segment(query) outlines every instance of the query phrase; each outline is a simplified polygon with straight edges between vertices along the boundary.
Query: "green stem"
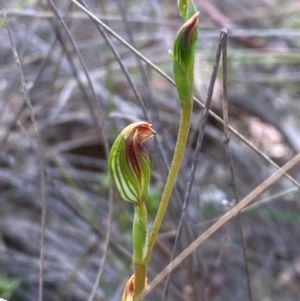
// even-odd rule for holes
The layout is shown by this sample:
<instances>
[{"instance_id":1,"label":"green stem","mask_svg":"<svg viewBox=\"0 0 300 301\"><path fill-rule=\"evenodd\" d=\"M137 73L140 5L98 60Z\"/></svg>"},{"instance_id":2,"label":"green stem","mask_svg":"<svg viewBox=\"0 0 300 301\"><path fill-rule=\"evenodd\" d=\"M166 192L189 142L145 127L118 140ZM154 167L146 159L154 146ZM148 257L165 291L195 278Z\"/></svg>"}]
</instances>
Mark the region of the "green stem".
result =
<instances>
[{"instance_id":1,"label":"green stem","mask_svg":"<svg viewBox=\"0 0 300 301\"><path fill-rule=\"evenodd\" d=\"M134 205L135 213L134 211L133 232L133 263L144 263L145 250L147 242L147 211L146 206L144 202L140 203L138 203ZM136 278L139 275L135 275Z\"/></svg>"},{"instance_id":2,"label":"green stem","mask_svg":"<svg viewBox=\"0 0 300 301\"><path fill-rule=\"evenodd\" d=\"M154 223L149 237L147 251L145 258L145 261L148 266L151 256L157 237L160 228L168 205L178 173L180 168L186 145L189 130L193 104L191 99L191 101L181 102L181 115L179 129L178 137L171 165L165 187L162 195L161 200Z\"/></svg>"},{"instance_id":3,"label":"green stem","mask_svg":"<svg viewBox=\"0 0 300 301\"><path fill-rule=\"evenodd\" d=\"M134 269L135 277L134 288L133 301L143 301L144 299L144 291L146 279L146 267L145 263L134 263Z\"/></svg>"},{"instance_id":4,"label":"green stem","mask_svg":"<svg viewBox=\"0 0 300 301\"><path fill-rule=\"evenodd\" d=\"M146 276L146 264L144 259L145 255L145 250L147 242L147 209L145 203L141 202L142 203L136 203L134 207L135 208L133 228L133 253L134 273L135 277L133 297L133 301L143 301L143 295L145 286Z\"/></svg>"},{"instance_id":5,"label":"green stem","mask_svg":"<svg viewBox=\"0 0 300 301\"><path fill-rule=\"evenodd\" d=\"M134 204L135 210L135 214L140 217L144 224L147 225L147 210L145 202L142 202Z\"/></svg>"}]
</instances>

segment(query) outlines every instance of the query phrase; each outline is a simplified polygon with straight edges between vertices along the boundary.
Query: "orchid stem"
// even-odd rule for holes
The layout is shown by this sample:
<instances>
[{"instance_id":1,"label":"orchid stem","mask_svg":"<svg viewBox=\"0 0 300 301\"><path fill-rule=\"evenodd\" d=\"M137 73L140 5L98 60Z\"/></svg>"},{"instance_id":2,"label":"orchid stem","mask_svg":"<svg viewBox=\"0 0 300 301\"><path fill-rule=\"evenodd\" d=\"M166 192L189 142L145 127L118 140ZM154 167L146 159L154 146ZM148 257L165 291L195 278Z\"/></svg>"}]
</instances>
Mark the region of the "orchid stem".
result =
<instances>
[{"instance_id":1,"label":"orchid stem","mask_svg":"<svg viewBox=\"0 0 300 301\"><path fill-rule=\"evenodd\" d=\"M135 211L134 215L133 232L133 255L134 271L135 279L134 284L133 301L143 301L143 294L145 286L146 276L146 270L147 270L145 261L144 257L146 245L147 235L147 209L144 201L134 205Z\"/></svg>"},{"instance_id":2,"label":"orchid stem","mask_svg":"<svg viewBox=\"0 0 300 301\"><path fill-rule=\"evenodd\" d=\"M180 15L186 21L179 30L175 39L173 47L173 52L170 53L173 64L173 72L181 108L181 114L177 141L176 144L171 165L160 203L151 232L148 241L146 252L145 261L148 266L159 231L178 175L186 146L189 131L193 105L194 62L195 53L198 34L198 28L199 13L196 9L192 0L178 0L178 7Z\"/></svg>"},{"instance_id":3,"label":"orchid stem","mask_svg":"<svg viewBox=\"0 0 300 301\"><path fill-rule=\"evenodd\" d=\"M144 299L144 292L146 277L146 269L147 271L146 264L144 263L134 263L134 269L135 279L134 288L133 301L143 301Z\"/></svg>"},{"instance_id":4,"label":"orchid stem","mask_svg":"<svg viewBox=\"0 0 300 301\"><path fill-rule=\"evenodd\" d=\"M167 180L164 189L161 200L154 223L149 237L147 251L145 258L145 261L148 266L152 253L157 237L160 228L172 193L180 168L184 153L185 149L190 126L190 122L192 111L193 104L191 100L191 102L185 102L181 104L181 115L178 136L173 157Z\"/></svg>"}]
</instances>

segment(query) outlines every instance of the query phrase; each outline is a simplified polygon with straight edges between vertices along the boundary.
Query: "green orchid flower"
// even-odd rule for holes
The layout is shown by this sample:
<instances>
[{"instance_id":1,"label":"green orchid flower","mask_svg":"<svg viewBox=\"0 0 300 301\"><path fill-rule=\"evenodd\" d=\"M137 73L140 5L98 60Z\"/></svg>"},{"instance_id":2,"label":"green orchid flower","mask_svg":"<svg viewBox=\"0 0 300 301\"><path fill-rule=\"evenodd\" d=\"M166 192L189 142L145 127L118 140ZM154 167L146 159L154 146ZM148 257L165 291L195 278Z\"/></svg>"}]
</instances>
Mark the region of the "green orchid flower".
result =
<instances>
[{"instance_id":1,"label":"green orchid flower","mask_svg":"<svg viewBox=\"0 0 300 301\"><path fill-rule=\"evenodd\" d=\"M150 179L150 162L148 153L142 144L147 140L153 136L155 132L149 123L145 122L136 122L126 127L119 135L116 139L111 149L109 159L109 170L117 191L121 199L131 202L136 203L144 202L148 192L148 187Z\"/></svg>"}]
</instances>

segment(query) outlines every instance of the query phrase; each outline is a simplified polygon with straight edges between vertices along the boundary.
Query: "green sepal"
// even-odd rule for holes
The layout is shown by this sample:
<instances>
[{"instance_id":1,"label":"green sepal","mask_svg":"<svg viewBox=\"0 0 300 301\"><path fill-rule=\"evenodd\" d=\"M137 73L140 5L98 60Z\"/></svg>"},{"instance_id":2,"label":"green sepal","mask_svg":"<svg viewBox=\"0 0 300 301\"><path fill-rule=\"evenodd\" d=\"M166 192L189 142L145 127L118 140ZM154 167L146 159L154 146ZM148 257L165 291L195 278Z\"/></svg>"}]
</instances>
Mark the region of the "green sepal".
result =
<instances>
[{"instance_id":1,"label":"green sepal","mask_svg":"<svg viewBox=\"0 0 300 301\"><path fill-rule=\"evenodd\" d=\"M181 103L188 101L192 101L193 90L194 72L194 62L195 52L198 35L198 27L197 29L199 13L197 11L193 16L186 21L180 29L177 35L174 43L172 55L174 78Z\"/></svg>"},{"instance_id":2,"label":"green sepal","mask_svg":"<svg viewBox=\"0 0 300 301\"><path fill-rule=\"evenodd\" d=\"M192 97L190 83L187 74L181 65L175 60L173 62L173 70L174 78L178 93L179 97L180 103L188 102L190 101Z\"/></svg>"}]
</instances>

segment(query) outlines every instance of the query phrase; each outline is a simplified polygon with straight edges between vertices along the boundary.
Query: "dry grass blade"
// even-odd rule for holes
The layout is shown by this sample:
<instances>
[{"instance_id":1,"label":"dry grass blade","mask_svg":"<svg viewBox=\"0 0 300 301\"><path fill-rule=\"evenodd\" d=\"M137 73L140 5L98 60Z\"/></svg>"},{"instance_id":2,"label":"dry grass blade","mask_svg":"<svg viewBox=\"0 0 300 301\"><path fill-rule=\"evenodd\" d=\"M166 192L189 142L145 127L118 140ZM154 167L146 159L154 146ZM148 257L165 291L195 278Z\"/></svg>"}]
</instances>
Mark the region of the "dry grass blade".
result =
<instances>
[{"instance_id":1,"label":"dry grass blade","mask_svg":"<svg viewBox=\"0 0 300 301\"><path fill-rule=\"evenodd\" d=\"M236 178L234 170L234 165L231 152L229 142L230 144L230 138L228 129L229 125L228 101L227 84L227 35L222 46L222 59L223 81L223 95L222 99L223 109L224 133L224 143L229 164L231 180L235 198L235 202L236 206L239 203L239 199L236 181ZM246 277L248 295L249 301L252 301L252 295L250 277L248 266L247 252L245 239L243 227L243 223L241 215L241 212L238 212L238 216L237 216L240 235L242 245L244 264L245 275Z\"/></svg>"},{"instance_id":2,"label":"dry grass blade","mask_svg":"<svg viewBox=\"0 0 300 301\"><path fill-rule=\"evenodd\" d=\"M107 159L108 158L109 150L108 140L106 135L103 115L103 111L101 107L101 104L98 98L92 81L84 61L76 44L75 40L72 35L63 19L52 0L48 0L53 10L53 11L60 21L70 40L74 48L82 66L83 70L85 74L90 88L98 106L100 115L100 119L97 118L91 105L89 105L91 114L92 114L95 123L100 129L100 133L104 142L104 146ZM107 228L104 245L104 251L99 268L95 281L94 286L89 299L91 301L93 300L97 292L97 290L103 271L108 249L110 238L112 218L113 208L113 189L111 181L109 187L109 202L108 219ZM90 103L87 101L88 105ZM101 124L99 124L99 119Z\"/></svg>"},{"instance_id":3,"label":"dry grass blade","mask_svg":"<svg viewBox=\"0 0 300 301\"><path fill-rule=\"evenodd\" d=\"M276 200L280 198L285 197L291 194L298 193L300 192L298 188L296 187L289 189L281 192L270 197L265 198L260 201L254 203L243 210L241 211L247 211L255 209L267 204Z\"/></svg>"},{"instance_id":4,"label":"dry grass blade","mask_svg":"<svg viewBox=\"0 0 300 301\"><path fill-rule=\"evenodd\" d=\"M98 272L95 280L93 289L89 297L89 301L93 301L96 295L97 291L104 269L105 262L107 255L109 245L110 241L110 236L112 225L113 208L113 204L112 197L110 202L109 200L109 209L108 213L107 226L105 239L104 243L105 249L104 255L102 257ZM109 194L113 196L113 189L111 184L109 187Z\"/></svg>"},{"instance_id":5,"label":"dry grass blade","mask_svg":"<svg viewBox=\"0 0 300 301\"><path fill-rule=\"evenodd\" d=\"M110 48L121 68L131 88L137 99L138 99L143 111L144 115L147 120L151 120L151 119L147 111L146 106L134 82L129 73L120 56L117 50L112 43L109 38L106 34L102 27L102 23L100 27L98 23L95 23L95 19L91 18L94 22L97 28L105 40L107 44ZM85 7L83 7L84 9L88 11L88 7L86 5L85 1L81 1Z\"/></svg>"},{"instance_id":6,"label":"dry grass blade","mask_svg":"<svg viewBox=\"0 0 300 301\"><path fill-rule=\"evenodd\" d=\"M25 98L17 113L12 121L8 127L7 133L6 134L2 139L0 142L0 152L2 152L4 148L6 141L7 141L12 130L15 126L21 114L26 107L26 100ZM42 74L50 57L50 55L56 42L56 40L55 38L52 42L48 52L47 55L43 61L43 62L38 71L32 86L31 87L29 91L29 96L30 94L30 93L36 86L38 82L38 80Z\"/></svg>"},{"instance_id":7,"label":"dry grass blade","mask_svg":"<svg viewBox=\"0 0 300 301\"><path fill-rule=\"evenodd\" d=\"M37 154L40 173L41 197L41 205L42 209L41 220L41 229L40 252L40 258L39 281L39 301L43 301L43 280L44 266L45 244L46 217L46 207L45 184L45 174L44 165L43 150L40 142L38 130L34 112L31 101L29 95L21 65L18 54L12 35L9 24L9 21L4 10L4 16L9 37L16 64L20 74L23 91L26 102L30 112L31 121L34 129L37 146Z\"/></svg>"},{"instance_id":8,"label":"dry grass blade","mask_svg":"<svg viewBox=\"0 0 300 301\"><path fill-rule=\"evenodd\" d=\"M64 20L61 16L54 3L52 0L48 0L55 14L61 23L66 33L74 48L82 66L83 70L88 82L89 86L98 106L100 113L102 115L102 111L100 101L99 101L93 84L85 63L81 55L74 38L73 37ZM109 149L106 134L104 128L105 128L103 123L100 127L100 125L98 119L95 114L92 104L90 104L88 100L87 98L87 103L89 106L90 112L93 117L93 119L98 128L103 128L100 132L102 136L104 142L106 154L108 158ZM105 120L102 118L100 118L101 121Z\"/></svg>"},{"instance_id":9,"label":"dry grass blade","mask_svg":"<svg viewBox=\"0 0 300 301\"><path fill-rule=\"evenodd\" d=\"M280 179L284 174L297 165L300 161L300 153L293 158L289 161L279 170L278 170L261 184L230 210L225 214L207 230L201 235L192 243L167 266L150 282L150 289L146 293L148 294L173 270L185 259L190 255L201 245L229 221L236 216L242 210L251 204L254 200L268 189Z\"/></svg>"}]
</instances>

